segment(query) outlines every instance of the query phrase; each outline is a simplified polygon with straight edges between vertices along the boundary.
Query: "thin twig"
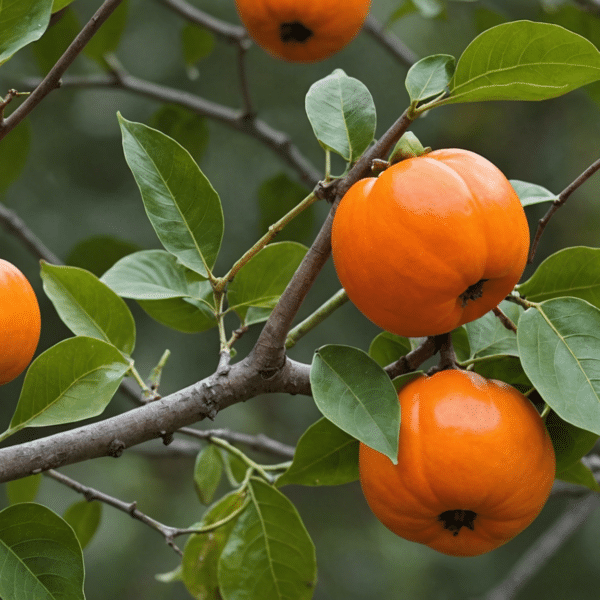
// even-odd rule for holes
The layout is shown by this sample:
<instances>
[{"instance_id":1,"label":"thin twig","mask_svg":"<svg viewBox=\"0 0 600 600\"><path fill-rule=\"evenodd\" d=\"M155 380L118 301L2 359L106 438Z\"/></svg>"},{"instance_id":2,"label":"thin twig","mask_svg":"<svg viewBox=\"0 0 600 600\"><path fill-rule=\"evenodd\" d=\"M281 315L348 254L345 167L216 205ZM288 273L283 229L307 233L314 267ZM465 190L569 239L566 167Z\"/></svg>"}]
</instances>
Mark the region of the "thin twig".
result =
<instances>
[{"instance_id":1,"label":"thin twig","mask_svg":"<svg viewBox=\"0 0 600 600\"><path fill-rule=\"evenodd\" d=\"M562 546L600 505L600 495L591 493L583 499L572 503L561 517L543 534L535 542L510 571L505 579L497 586L485 594L484 600L509 600L515 597L520 590L540 571Z\"/></svg>"},{"instance_id":2,"label":"thin twig","mask_svg":"<svg viewBox=\"0 0 600 600\"><path fill-rule=\"evenodd\" d=\"M174 11L188 21L209 30L215 34L228 40L236 44L248 38L246 30L241 26L234 25L213 16L182 0L159 0L164 6Z\"/></svg>"},{"instance_id":3,"label":"thin twig","mask_svg":"<svg viewBox=\"0 0 600 600\"><path fill-rule=\"evenodd\" d=\"M214 437L220 438L231 443L241 443L256 451L258 451L288 459L293 458L294 454L295 448L272 439L263 434L251 435L225 429L215 429L203 430L187 427L183 427L177 432L198 439L207 440Z\"/></svg>"},{"instance_id":4,"label":"thin twig","mask_svg":"<svg viewBox=\"0 0 600 600\"><path fill-rule=\"evenodd\" d=\"M0 120L0 140L28 116L35 107L51 92L60 86L60 79L101 26L120 4L123 0L106 0L79 33L43 80L39 84L27 99L8 117Z\"/></svg>"},{"instance_id":5,"label":"thin twig","mask_svg":"<svg viewBox=\"0 0 600 600\"><path fill-rule=\"evenodd\" d=\"M515 333L517 332L517 327L507 315L497 306L492 309L494 314L500 321L505 328Z\"/></svg>"},{"instance_id":6,"label":"thin twig","mask_svg":"<svg viewBox=\"0 0 600 600\"><path fill-rule=\"evenodd\" d=\"M364 23L363 29L387 50L403 65L409 67L413 65L418 59L417 55L411 50L396 36L387 32L381 23L374 16L369 16Z\"/></svg>"},{"instance_id":7,"label":"thin twig","mask_svg":"<svg viewBox=\"0 0 600 600\"><path fill-rule=\"evenodd\" d=\"M129 515L133 518L141 522L160 533L164 538L166 543L176 552L182 556L182 552L173 541L175 537L190 532L186 530L165 525L159 522L138 510L136 501L128 503L109 495L94 488L82 484L50 468L45 474L60 483L83 495L88 502L95 501L99 501L115 508Z\"/></svg>"},{"instance_id":8,"label":"thin twig","mask_svg":"<svg viewBox=\"0 0 600 600\"><path fill-rule=\"evenodd\" d=\"M416 348L407 354L385 368L386 373L393 379L407 373L414 371L424 362L433 356L438 350L438 345L434 337L428 337Z\"/></svg>"},{"instance_id":9,"label":"thin twig","mask_svg":"<svg viewBox=\"0 0 600 600\"><path fill-rule=\"evenodd\" d=\"M564 204L572 193L600 169L600 158L591 165L568 186L560 193L556 200L553 201L548 211L538 222L538 226L528 259L528 263L532 263L541 237L549 221L557 210Z\"/></svg>"},{"instance_id":10,"label":"thin twig","mask_svg":"<svg viewBox=\"0 0 600 600\"><path fill-rule=\"evenodd\" d=\"M217 120L258 140L276 153L278 157L294 169L304 183L313 188L321 177L319 172L292 142L288 135L275 129L260 119L247 119L244 111L231 108L205 99L189 92L167 87L140 79L124 72L120 71L108 75L67 77L63 79L61 87L94 88L106 88L130 92L162 102L179 105L198 115ZM34 87L37 81L24 80L23 84L29 87Z\"/></svg>"},{"instance_id":11,"label":"thin twig","mask_svg":"<svg viewBox=\"0 0 600 600\"><path fill-rule=\"evenodd\" d=\"M63 262L49 249L42 242L28 227L24 221L12 210L0 203L0 224L10 233L20 240L30 253L38 259L42 259L52 264L59 265Z\"/></svg>"}]
</instances>

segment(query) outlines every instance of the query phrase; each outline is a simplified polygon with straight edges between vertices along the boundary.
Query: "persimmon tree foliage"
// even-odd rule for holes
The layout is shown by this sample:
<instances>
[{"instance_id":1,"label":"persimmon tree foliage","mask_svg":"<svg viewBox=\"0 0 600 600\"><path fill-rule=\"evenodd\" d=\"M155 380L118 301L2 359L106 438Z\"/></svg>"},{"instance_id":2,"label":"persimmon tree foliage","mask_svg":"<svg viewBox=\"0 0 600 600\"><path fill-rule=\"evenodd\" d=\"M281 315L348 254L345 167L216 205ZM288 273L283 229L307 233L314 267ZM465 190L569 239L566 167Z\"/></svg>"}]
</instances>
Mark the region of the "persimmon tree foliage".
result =
<instances>
[{"instance_id":1,"label":"persimmon tree foliage","mask_svg":"<svg viewBox=\"0 0 600 600\"><path fill-rule=\"evenodd\" d=\"M0 205L2 222L41 262L42 288L72 335L39 353L28 368L10 425L0 437L0 481L6 482L11 505L0 513L0 596L5 600L40 598L84 599L83 549L99 527L101 504L121 510L159 532L181 557L180 567L158 577L166 583L181 581L194 599L309 599L315 593L318 557L301 515L285 493L287 485L324 486L358 480L360 443L397 462L400 421L398 390L427 369L421 365L439 353L438 369L461 368L510 384L525 394L543 416L554 446L557 478L582 490L600 491L595 473L585 459L600 435L600 247L567 247L547 258L493 310L449 332L425 338L403 338L383 330L366 349L331 344L315 349L312 365L293 360L293 345L348 300L343 288L300 323L296 314L331 254L331 228L337 205L355 182L384 172L393 162L423 153L410 128L415 121L450 104L548 100L600 80L600 53L592 39L559 24L526 20L505 22L483 29L457 58L444 53L415 60L403 44L370 16L364 27L405 65L390 77L404 77L409 101L398 100L398 116L376 140L376 107L368 87L339 68L314 82L301 102L324 155L323 173L313 167L289 138L256 116L249 99L243 58L251 41L240 24L224 22L181 0L160 0L202 34L183 34L188 67L211 50L214 36L224 37L237 48L244 108L236 110L210 103L192 94L145 83L126 72L113 53L126 24L126 0L106 0L67 46L37 53L46 75L40 81L16 81L0 93L0 156L11 156L11 172L1 172L2 186L11 184L26 143L21 123L33 110L42 111L49 92L57 99L71 83L67 70L83 51L104 71L92 84L144 94L171 105L148 124L124 109L113 116L120 127L124 158L139 189L141 203L163 249L123 251L102 276L61 262L21 222L16 213ZM218 120L259 140L277 153L312 191L264 229L263 236L223 272L214 270L226 227L220 196L184 145L193 113ZM182 529L155 521L139 507L73 480L57 470L65 465L112 456L159 437L168 445L180 434L204 439L192 477L200 501L207 506L201 520ZM212 375L166 396L159 395L160 375L168 360L168 351L147 379L135 366L136 324L126 300L136 302L151 320L219 346ZM277 441L236 432L207 432L190 426L244 401L269 393L312 396L323 417L305 430L292 455ZM73 32L72 0L22 0L0 5L0 67L37 39L42 42L59 26ZM523 206L548 205L548 213L534 228L530 263L548 220L600 166L599 157L589 157L589 167L559 195L532 183L510 180ZM332 205L310 247L275 236L317 201ZM84 496L61 516L34 500L43 474ZM390 15L390 24L415 11L430 19L444 11L445 1L405 0ZM120 387L136 406L128 411L81 426L77 422L101 415ZM62 432L12 444L11 436L24 429L70 424ZM286 177L275 185L274 202L297 196L298 184ZM255 345L247 355L236 354L236 343L251 328L261 329ZM261 464L244 452L247 443L286 462ZM346 164L341 175L332 173L335 153ZM225 478L231 490L218 498L215 493ZM568 14L594 16L573 6Z\"/></svg>"}]
</instances>

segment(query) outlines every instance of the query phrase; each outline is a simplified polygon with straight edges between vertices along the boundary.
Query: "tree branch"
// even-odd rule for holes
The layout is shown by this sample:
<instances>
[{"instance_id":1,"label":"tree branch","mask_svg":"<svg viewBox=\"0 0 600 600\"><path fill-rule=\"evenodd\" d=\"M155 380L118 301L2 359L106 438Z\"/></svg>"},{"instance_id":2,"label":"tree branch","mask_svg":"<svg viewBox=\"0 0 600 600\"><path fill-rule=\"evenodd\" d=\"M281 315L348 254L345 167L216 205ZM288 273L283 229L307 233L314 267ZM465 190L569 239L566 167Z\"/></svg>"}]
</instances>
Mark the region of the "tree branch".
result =
<instances>
[{"instance_id":1,"label":"tree branch","mask_svg":"<svg viewBox=\"0 0 600 600\"><path fill-rule=\"evenodd\" d=\"M564 204L572 193L600 169L600 158L591 165L566 188L561 192L557 198L551 205L546 214L539 220L537 229L528 259L528 263L532 263L541 237L549 221L557 210Z\"/></svg>"},{"instance_id":2,"label":"tree branch","mask_svg":"<svg viewBox=\"0 0 600 600\"><path fill-rule=\"evenodd\" d=\"M272 372L276 372L285 362L285 341L297 312L321 270L329 257L331 250L331 229L336 206L349 188L358 180L368 176L371 172L371 165L373 160L387 155L397 141L405 132L412 122L406 110L372 147L367 150L351 169L347 176L320 188L318 194L332 202L333 206L316 238L271 314L262 331L250 356L257 368L267 376Z\"/></svg>"},{"instance_id":3,"label":"tree branch","mask_svg":"<svg viewBox=\"0 0 600 600\"><path fill-rule=\"evenodd\" d=\"M287 359L282 368L268 380L264 378L247 358L231 366L227 375L214 374L194 384L165 397L111 418L33 441L0 449L0 482L12 480L49 469L104 456L119 457L125 449L152 439L162 438L168 442L170 433L208 417L212 419L224 408L262 394L275 392L310 395L309 366Z\"/></svg>"},{"instance_id":4,"label":"tree branch","mask_svg":"<svg viewBox=\"0 0 600 600\"><path fill-rule=\"evenodd\" d=\"M592 493L581 500L573 502L561 517L542 535L536 541L512 568L505 579L497 586L485 595L484 600L508 600L514 597L522 587L539 572L559 549L600 505L600 496Z\"/></svg>"},{"instance_id":5,"label":"tree branch","mask_svg":"<svg viewBox=\"0 0 600 600\"><path fill-rule=\"evenodd\" d=\"M127 503L98 490L84 485L52 469L46 472L47 476L83 495L88 502L95 501L99 501L130 515L134 519L138 520L153 529L159 532L165 538L165 542L181 556L182 552L173 541L176 536L185 534L188 530L184 530L165 525L155 520L138 510L136 502Z\"/></svg>"},{"instance_id":6,"label":"tree branch","mask_svg":"<svg viewBox=\"0 0 600 600\"><path fill-rule=\"evenodd\" d=\"M8 117L0 120L0 140L28 116L31 111L52 91L60 86L60 80L62 76L73 62L100 27L123 0L106 0L83 28L47 75L23 103Z\"/></svg>"},{"instance_id":7,"label":"tree branch","mask_svg":"<svg viewBox=\"0 0 600 600\"><path fill-rule=\"evenodd\" d=\"M260 119L247 115L245 111L231 108L205 99L192 93L149 82L120 71L105 75L97 76L67 77L62 82L62 87L106 88L132 92L162 102L179 105L198 115L214 119L255 138L271 149L290 166L294 169L304 183L313 188L322 176L292 142L289 136L273 128ZM29 87L35 87L36 81L25 80L24 84Z\"/></svg>"},{"instance_id":8,"label":"tree branch","mask_svg":"<svg viewBox=\"0 0 600 600\"><path fill-rule=\"evenodd\" d=\"M418 59L417 55L412 52L397 36L387 33L381 23L374 16L368 16L362 29L366 32L392 54L393 57L405 66L409 67L413 65Z\"/></svg>"}]
</instances>

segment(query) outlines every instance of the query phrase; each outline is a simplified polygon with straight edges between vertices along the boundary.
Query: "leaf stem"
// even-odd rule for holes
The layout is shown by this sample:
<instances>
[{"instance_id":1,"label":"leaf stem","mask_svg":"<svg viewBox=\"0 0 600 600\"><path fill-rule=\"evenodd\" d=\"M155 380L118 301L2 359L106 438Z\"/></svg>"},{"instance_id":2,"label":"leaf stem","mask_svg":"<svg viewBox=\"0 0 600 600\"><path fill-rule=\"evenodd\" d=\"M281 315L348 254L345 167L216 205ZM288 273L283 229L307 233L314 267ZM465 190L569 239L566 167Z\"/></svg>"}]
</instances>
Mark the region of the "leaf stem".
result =
<instances>
[{"instance_id":1,"label":"leaf stem","mask_svg":"<svg viewBox=\"0 0 600 600\"><path fill-rule=\"evenodd\" d=\"M324 303L314 312L289 332L285 344L286 349L293 347L302 337L321 323L336 310L347 302L349 299L344 289L341 289Z\"/></svg>"},{"instance_id":2,"label":"leaf stem","mask_svg":"<svg viewBox=\"0 0 600 600\"><path fill-rule=\"evenodd\" d=\"M547 403L545 403L542 412L540 413L540 417L545 421L548 415L552 409L551 408Z\"/></svg>"},{"instance_id":3,"label":"leaf stem","mask_svg":"<svg viewBox=\"0 0 600 600\"><path fill-rule=\"evenodd\" d=\"M252 460L243 452L221 438L215 437L210 437L209 441L219 446L231 454L243 461L252 470L260 474L265 480L270 482L272 478L269 475L263 468L262 466Z\"/></svg>"},{"instance_id":4,"label":"leaf stem","mask_svg":"<svg viewBox=\"0 0 600 600\"><path fill-rule=\"evenodd\" d=\"M228 283L232 281L241 268L246 264L261 250L292 220L312 204L319 199L312 191L308 196L274 224L270 226L267 232L235 263L227 274L223 277L218 279L214 287L216 292L223 291Z\"/></svg>"}]
</instances>

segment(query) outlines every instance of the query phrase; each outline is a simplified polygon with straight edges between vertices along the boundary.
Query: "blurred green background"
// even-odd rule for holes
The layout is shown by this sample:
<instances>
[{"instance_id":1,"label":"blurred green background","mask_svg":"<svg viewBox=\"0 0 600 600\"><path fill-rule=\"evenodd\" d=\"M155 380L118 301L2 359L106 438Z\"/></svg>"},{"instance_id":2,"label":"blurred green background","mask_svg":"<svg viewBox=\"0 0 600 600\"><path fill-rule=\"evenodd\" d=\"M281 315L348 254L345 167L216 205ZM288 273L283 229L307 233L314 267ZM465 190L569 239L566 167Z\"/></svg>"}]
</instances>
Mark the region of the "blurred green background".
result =
<instances>
[{"instance_id":1,"label":"blurred green background","mask_svg":"<svg viewBox=\"0 0 600 600\"><path fill-rule=\"evenodd\" d=\"M124 160L116 115L167 129L179 113L159 111L161 105L154 100L109 88L64 88L53 92L16 131L0 144L0 200L13 209L55 254L68 263L97 269L98 248L109 266L114 245L89 239L106 235L141 249L161 247L146 217L136 184ZM316 600L462 599L480 596L502 579L527 548L566 509L567 499L551 499L536 522L508 545L477 558L451 558L397 538L376 521L367 508L357 482L336 488L283 488L298 508L316 544L319 572ZM508 178L534 182L558 193L599 156L600 116L597 91L593 86L544 103L491 102L444 107L419 120L412 129L426 146L467 148L483 155L500 167ZM364 31L348 47L328 60L312 65L286 64L252 46L246 58L252 100L259 117L288 135L320 172L324 166L324 155L314 137L304 111L304 97L311 84L338 68L363 82L372 93L378 113L377 136L384 132L408 105L404 82L407 69ZM241 107L234 47L222 41L190 32L183 19L155 0L128 0L121 41L117 27L111 32L117 59L131 75L187 91L234 108ZM172 135L182 135L222 199L225 216L225 238L216 271L221 275L265 230L277 215L264 182L284 174L298 184L298 175L262 143L219 123L189 117ZM189 597L182 584L157 583L153 574L172 570L179 560L158 534L122 513L105 506L100 531L85 551L87 599L177 600ZM149 458L144 447L129 451L117 460L107 458L62 469L66 474L126 501L137 500L140 511L173 526L186 526L198 520L203 510L192 487L193 458ZM535 0L448 1L444 14L430 20L415 11L389 26L419 57L437 53L458 55L481 30L504 20L529 19L567 23L584 29L592 41L600 40L600 19L587 14L582 21L572 2L546 2L544 8ZM219 340L215 329L195 336L173 332L152 321L131 302L139 333L135 357L139 372L146 376L167 347L172 353L159 390L164 396L215 371ZM600 510L595 513L517 597L597 599L600 570L597 557ZM226 427L252 434L263 433L291 445L319 415L310 397L260 397L221 412L214 423L199 423L200 427ZM66 16L38 42L20 52L0 68L0 95L48 72L58 48L64 47L100 4L99 0L75 0ZM581 187L551 222L538 251L536 264L557 249L574 245L599 246L599 179L594 178ZM379 330L348 303L291 350L292 358L310 363L314 349L326 343L349 344L366 350ZM0 256L19 266L37 291L44 319L38 353L70 335L43 294L37 262L17 238L1 230ZM340 287L330 260L299 314L305 317ZM45 478L37 499L59 513L81 497ZM307 218L277 239L298 239L309 246L328 208L319 204ZM0 427L9 424L24 376L0 389ZM190 0L215 17L239 24L233 0ZM81 55L67 75L95 76L103 72L97 60ZM400 4L399 0L373 0L371 14L384 23ZM210 50L201 60L185 66L183 36L191 36L198 55ZM243 357L255 341L261 326L254 326L236 346ZM116 396L104 416L132 408L127 398ZM545 205L527 208L532 228L546 210ZM32 428L13 438L17 442L49 433Z\"/></svg>"}]
</instances>

